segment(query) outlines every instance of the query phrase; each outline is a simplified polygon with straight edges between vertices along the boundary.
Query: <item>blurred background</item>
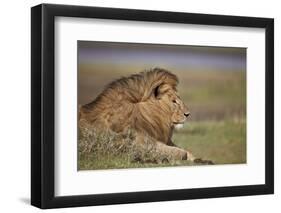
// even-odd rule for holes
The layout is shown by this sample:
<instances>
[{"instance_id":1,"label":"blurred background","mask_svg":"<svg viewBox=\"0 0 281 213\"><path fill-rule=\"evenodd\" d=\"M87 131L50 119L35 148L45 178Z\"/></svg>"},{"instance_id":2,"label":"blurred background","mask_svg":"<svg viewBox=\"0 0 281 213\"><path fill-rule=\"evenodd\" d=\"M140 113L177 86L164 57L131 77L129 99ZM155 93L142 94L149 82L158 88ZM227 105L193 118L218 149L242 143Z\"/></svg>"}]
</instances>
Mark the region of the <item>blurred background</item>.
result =
<instances>
[{"instance_id":1,"label":"blurred background","mask_svg":"<svg viewBox=\"0 0 281 213\"><path fill-rule=\"evenodd\" d=\"M189 107L191 111L191 120L220 120L229 117L240 117L245 115L246 93L246 48L240 48L205 47L193 46L165 45L137 44L78 41L79 79L79 104L85 104L92 101L103 89L105 85L117 78L153 68L160 67L169 70L178 76L180 80L179 87L179 92L182 98Z\"/></svg>"},{"instance_id":2,"label":"blurred background","mask_svg":"<svg viewBox=\"0 0 281 213\"><path fill-rule=\"evenodd\" d=\"M192 46L182 45L142 44L132 43L97 42L91 41L78 41L78 104L82 105L93 101L108 83L122 76L127 76L131 74L157 67L166 69L177 75L180 81L178 87L179 94L186 104L190 109L191 115L184 129L174 134L175 143L192 151L198 155L213 160L217 163L246 163L246 48Z\"/></svg>"}]
</instances>

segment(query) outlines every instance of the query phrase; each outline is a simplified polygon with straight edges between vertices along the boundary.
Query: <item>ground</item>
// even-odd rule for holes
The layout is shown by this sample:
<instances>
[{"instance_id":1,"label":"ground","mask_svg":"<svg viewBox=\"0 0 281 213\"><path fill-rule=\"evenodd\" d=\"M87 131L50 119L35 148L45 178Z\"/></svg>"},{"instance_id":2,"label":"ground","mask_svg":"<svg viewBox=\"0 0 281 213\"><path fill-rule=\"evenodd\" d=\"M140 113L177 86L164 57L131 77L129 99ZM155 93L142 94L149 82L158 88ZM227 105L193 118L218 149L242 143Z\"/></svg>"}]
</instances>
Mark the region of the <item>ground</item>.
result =
<instances>
[{"instance_id":1,"label":"ground","mask_svg":"<svg viewBox=\"0 0 281 213\"><path fill-rule=\"evenodd\" d=\"M245 121L227 121L225 122L192 122L185 125L185 127L174 134L174 142L180 147L190 150L196 157L211 160L216 164L225 164L246 163L246 140ZM132 162L131 155L129 154L114 155L108 154L98 154L94 152L89 152L87 153L80 153L79 162L79 169L84 170L98 169L129 168L149 167L166 166L175 166L192 165L194 164L188 161L167 162L159 164L151 163Z\"/></svg>"}]
</instances>

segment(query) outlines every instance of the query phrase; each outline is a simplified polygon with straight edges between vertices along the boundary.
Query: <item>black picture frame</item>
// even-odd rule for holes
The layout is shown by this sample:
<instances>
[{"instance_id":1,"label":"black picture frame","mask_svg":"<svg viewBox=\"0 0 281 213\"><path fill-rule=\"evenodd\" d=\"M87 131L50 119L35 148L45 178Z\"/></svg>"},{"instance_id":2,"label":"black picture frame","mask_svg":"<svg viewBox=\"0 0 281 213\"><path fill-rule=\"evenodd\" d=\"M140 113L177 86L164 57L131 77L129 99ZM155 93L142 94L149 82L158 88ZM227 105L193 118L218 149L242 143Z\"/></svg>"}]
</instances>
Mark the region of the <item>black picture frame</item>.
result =
<instances>
[{"instance_id":1,"label":"black picture frame","mask_svg":"<svg viewBox=\"0 0 281 213\"><path fill-rule=\"evenodd\" d=\"M37 207L45 209L52 208L114 204L147 202L177 200L188 199L209 198L266 194L270 194L274 193L274 85L274 20L270 18L264 18L232 16L200 14L158 11L119 9L96 7L74 6L46 4L42 4L31 8L31 204ZM153 191L122 193L62 196L58 197L54 195L55 184L54 180L55 174L54 168L55 118L55 93L54 44L54 21L57 16L69 17L92 18L170 23L194 24L207 25L230 26L258 28L264 28L266 33L265 64L266 105L265 116L266 124L265 133L265 184L257 185L231 186L207 188Z\"/></svg>"}]
</instances>

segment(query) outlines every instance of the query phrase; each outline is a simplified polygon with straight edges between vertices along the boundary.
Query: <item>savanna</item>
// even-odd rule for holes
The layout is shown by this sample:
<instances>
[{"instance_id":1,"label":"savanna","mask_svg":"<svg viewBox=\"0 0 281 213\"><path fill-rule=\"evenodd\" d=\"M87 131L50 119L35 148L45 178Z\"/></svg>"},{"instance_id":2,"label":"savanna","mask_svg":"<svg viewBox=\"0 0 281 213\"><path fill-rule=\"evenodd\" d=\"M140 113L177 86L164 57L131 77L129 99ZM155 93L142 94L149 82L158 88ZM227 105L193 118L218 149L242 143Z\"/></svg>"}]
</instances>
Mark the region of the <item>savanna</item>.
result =
<instances>
[{"instance_id":1,"label":"savanna","mask_svg":"<svg viewBox=\"0 0 281 213\"><path fill-rule=\"evenodd\" d=\"M159 129L153 130L153 124L142 120L142 125L147 127L144 132L130 121L133 117L129 105L125 106L125 112L130 113L125 116L120 112L115 114L123 115L107 121L97 122L102 116L102 111L91 109L91 105L101 98L101 94L114 82L119 79L128 76L136 75L142 71L147 70L148 65L132 63L122 63L114 64L93 60L87 61L80 60L78 68L79 79L78 98L79 111L78 170L127 168L177 166L216 164L235 164L246 163L246 70L242 67L231 67L227 70L218 69L208 66L186 68L158 63L178 79L176 85L170 84L171 88L164 87L162 82L149 90L141 92L143 88L134 88L137 93L130 94L132 103L140 102L149 97L154 97L158 102L169 89L174 89L179 100L175 100L174 95L171 101L181 102L181 122L175 121L173 128L168 130ZM118 103L118 95L114 93L110 98ZM157 112L157 106L151 115L147 114L147 120ZM178 122L183 127L179 129L175 128ZM118 111L118 104L110 109ZM145 133L139 138L139 132ZM161 142L160 149L156 142ZM159 112L160 117L166 117ZM141 139L141 143L134 143ZM132 84L137 87L141 85ZM153 134L156 130L157 134Z\"/></svg>"}]
</instances>

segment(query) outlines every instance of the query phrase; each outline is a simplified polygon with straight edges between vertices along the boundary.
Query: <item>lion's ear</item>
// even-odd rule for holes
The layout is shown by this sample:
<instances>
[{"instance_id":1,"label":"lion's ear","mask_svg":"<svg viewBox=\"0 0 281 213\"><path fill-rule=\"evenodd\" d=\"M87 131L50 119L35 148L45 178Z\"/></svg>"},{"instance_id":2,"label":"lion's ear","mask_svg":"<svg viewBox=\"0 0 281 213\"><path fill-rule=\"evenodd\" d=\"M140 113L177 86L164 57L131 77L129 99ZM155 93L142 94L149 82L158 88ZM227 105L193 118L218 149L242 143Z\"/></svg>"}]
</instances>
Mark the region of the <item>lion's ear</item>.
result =
<instances>
[{"instance_id":1,"label":"lion's ear","mask_svg":"<svg viewBox=\"0 0 281 213\"><path fill-rule=\"evenodd\" d=\"M171 88L166 84L161 84L157 86L154 90L154 97L157 99L161 99L161 97Z\"/></svg>"}]
</instances>

